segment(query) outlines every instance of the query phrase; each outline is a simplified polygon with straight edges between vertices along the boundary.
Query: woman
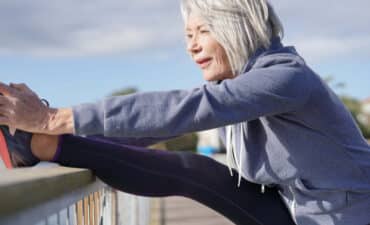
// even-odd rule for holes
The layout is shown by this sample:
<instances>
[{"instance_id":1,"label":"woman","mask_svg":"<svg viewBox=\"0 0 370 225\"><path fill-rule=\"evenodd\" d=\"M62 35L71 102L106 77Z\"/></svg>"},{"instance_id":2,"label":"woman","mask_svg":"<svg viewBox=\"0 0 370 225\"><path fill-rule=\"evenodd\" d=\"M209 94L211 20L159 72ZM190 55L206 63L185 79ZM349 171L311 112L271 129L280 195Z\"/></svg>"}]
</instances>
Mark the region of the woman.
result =
<instances>
[{"instance_id":1,"label":"woman","mask_svg":"<svg viewBox=\"0 0 370 225\"><path fill-rule=\"evenodd\" d=\"M50 109L41 103L38 97L24 85L0 85L0 91L4 96L0 98L0 123L9 126L12 132L16 129L47 135L32 135L31 145L24 140L22 151L30 151L41 160L53 160L67 166L90 168L106 183L123 191L146 196L159 196L180 195L194 199L216 210L237 224L241 224L364 225L370 223L370 149L351 116L337 97L306 64L293 47L284 47L280 41L283 32L281 24L270 5L264 0L184 0L181 5L186 27L187 49L193 59L200 67L207 84L192 90L144 93L121 97L111 97L95 103L85 104L65 109ZM144 144L150 141L212 128L220 128L221 137L226 145L228 165L232 170L210 159L195 154L152 151L124 144ZM19 136L26 136L30 133L17 132L14 138L6 134L6 143L21 143ZM89 135L101 135L87 138L60 134Z\"/></svg>"}]
</instances>

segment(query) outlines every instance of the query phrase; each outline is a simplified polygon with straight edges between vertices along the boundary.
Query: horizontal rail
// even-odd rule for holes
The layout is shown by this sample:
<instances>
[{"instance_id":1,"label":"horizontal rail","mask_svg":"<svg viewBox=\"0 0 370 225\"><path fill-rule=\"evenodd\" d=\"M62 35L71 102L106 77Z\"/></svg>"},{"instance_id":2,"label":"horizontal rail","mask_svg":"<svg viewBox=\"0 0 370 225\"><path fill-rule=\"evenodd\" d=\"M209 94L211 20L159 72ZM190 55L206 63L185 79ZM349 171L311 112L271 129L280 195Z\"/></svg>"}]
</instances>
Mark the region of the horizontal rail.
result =
<instances>
[{"instance_id":1,"label":"horizontal rail","mask_svg":"<svg viewBox=\"0 0 370 225\"><path fill-rule=\"evenodd\" d=\"M15 224L19 225L26 224L34 224L38 222L42 219L54 214L63 209L67 208L71 205L79 201L90 194L99 190L107 186L99 180L95 178L91 171L84 169L68 168L59 166L51 168L32 168L1 171L0 178L0 224Z\"/></svg>"}]
</instances>

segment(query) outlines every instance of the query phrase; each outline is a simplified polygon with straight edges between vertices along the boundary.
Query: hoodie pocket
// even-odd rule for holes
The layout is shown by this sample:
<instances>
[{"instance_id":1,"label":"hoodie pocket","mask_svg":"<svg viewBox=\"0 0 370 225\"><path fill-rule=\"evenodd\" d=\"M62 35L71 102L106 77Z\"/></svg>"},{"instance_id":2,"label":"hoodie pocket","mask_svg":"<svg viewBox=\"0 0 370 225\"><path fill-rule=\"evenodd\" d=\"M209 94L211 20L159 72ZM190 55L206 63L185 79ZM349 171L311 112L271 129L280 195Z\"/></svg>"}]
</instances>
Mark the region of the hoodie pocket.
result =
<instances>
[{"instance_id":1,"label":"hoodie pocket","mask_svg":"<svg viewBox=\"0 0 370 225\"><path fill-rule=\"evenodd\" d=\"M297 204L297 210L302 210L306 213L321 214L325 214L337 211L343 208L347 207L347 193L346 191L330 189L323 189L315 188L306 184L304 180L298 179L294 182L296 187L295 190L296 191L295 196Z\"/></svg>"}]
</instances>

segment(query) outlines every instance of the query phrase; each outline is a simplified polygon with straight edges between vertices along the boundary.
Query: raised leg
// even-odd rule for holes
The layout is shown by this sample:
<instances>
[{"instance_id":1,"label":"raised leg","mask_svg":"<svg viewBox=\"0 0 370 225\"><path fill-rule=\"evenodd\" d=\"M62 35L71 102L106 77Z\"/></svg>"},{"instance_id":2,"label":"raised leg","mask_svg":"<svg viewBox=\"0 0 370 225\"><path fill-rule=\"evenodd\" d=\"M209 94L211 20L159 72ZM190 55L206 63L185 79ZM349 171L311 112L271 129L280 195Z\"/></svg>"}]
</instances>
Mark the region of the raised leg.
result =
<instances>
[{"instance_id":1,"label":"raised leg","mask_svg":"<svg viewBox=\"0 0 370 225\"><path fill-rule=\"evenodd\" d=\"M276 189L270 187L264 194L260 194L260 186L243 180L239 189L237 185L237 172L231 177L227 167L210 158L191 153L179 152L170 152L158 150L152 150L138 147L119 145L111 143L105 143L90 139L71 136L63 136L60 153L56 161L66 166L92 169L99 178L116 189L129 193L152 197L158 197L178 195L193 199L219 212L236 224L246 224L250 225L259 224L273 225L278 224L294 224Z\"/></svg>"}]
</instances>

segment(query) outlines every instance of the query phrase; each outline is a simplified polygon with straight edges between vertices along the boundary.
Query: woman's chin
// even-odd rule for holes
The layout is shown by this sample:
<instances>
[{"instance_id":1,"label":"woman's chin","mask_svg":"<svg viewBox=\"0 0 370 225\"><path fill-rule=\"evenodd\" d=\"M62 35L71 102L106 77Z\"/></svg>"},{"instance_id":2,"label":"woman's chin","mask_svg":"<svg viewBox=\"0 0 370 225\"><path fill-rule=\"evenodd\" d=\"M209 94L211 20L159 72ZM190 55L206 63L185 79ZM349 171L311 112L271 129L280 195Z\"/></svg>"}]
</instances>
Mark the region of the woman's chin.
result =
<instances>
[{"instance_id":1,"label":"woman's chin","mask_svg":"<svg viewBox=\"0 0 370 225\"><path fill-rule=\"evenodd\" d=\"M234 78L228 73L223 74L225 75L221 74L215 74L207 73L203 73L203 76L204 80L209 81L217 81L227 79Z\"/></svg>"},{"instance_id":2,"label":"woman's chin","mask_svg":"<svg viewBox=\"0 0 370 225\"><path fill-rule=\"evenodd\" d=\"M215 81L220 80L220 76L215 74L203 73L203 76L204 80L209 81Z\"/></svg>"}]
</instances>

